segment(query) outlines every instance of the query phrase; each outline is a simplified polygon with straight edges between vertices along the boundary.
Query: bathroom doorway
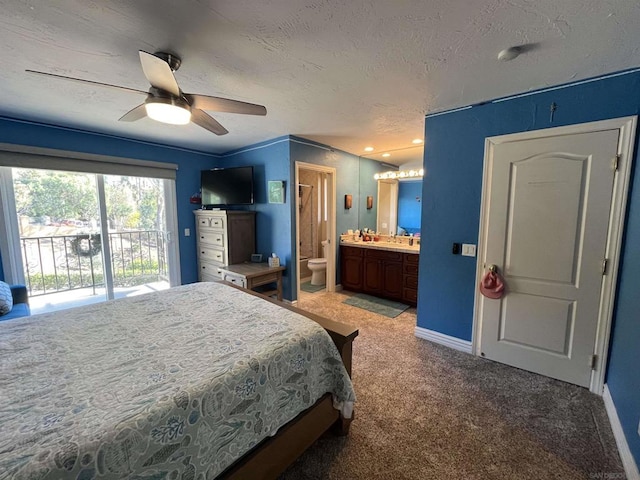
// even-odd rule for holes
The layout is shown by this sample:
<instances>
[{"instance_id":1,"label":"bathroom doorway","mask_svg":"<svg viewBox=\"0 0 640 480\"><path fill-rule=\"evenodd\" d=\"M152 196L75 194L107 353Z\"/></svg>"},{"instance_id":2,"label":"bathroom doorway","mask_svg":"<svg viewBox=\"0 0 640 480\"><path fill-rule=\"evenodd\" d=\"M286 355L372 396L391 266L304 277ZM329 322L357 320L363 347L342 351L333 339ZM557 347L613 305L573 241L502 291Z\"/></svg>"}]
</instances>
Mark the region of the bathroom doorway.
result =
<instances>
[{"instance_id":1,"label":"bathroom doorway","mask_svg":"<svg viewBox=\"0 0 640 480\"><path fill-rule=\"evenodd\" d=\"M302 290L311 292L324 291L335 292L336 262L336 244L337 240L336 229L335 187L336 177L335 168L301 162L295 163L296 192L296 243L297 275L297 298Z\"/></svg>"}]
</instances>

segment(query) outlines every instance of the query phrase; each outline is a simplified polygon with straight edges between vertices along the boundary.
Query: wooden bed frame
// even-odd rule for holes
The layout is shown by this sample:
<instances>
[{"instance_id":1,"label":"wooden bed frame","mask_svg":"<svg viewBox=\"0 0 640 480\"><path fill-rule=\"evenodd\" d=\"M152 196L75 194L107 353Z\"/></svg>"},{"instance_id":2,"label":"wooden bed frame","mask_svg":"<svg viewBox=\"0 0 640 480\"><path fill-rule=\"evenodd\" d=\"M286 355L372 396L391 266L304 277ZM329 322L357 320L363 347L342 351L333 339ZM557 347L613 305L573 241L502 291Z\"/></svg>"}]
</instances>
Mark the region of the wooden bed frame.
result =
<instances>
[{"instance_id":1,"label":"wooden bed frame","mask_svg":"<svg viewBox=\"0 0 640 480\"><path fill-rule=\"evenodd\" d=\"M281 428L276 435L268 438L242 457L216 478L220 480L274 480L325 432L331 429L338 435L347 435L352 418L344 419L338 410L334 409L331 394L325 394L311 407ZM227 282L220 282L259 297L279 306L300 314L317 322L328 332L337 347L347 371L351 376L352 356L352 342L358 335L358 330L350 326L299 309L237 286Z\"/></svg>"}]
</instances>

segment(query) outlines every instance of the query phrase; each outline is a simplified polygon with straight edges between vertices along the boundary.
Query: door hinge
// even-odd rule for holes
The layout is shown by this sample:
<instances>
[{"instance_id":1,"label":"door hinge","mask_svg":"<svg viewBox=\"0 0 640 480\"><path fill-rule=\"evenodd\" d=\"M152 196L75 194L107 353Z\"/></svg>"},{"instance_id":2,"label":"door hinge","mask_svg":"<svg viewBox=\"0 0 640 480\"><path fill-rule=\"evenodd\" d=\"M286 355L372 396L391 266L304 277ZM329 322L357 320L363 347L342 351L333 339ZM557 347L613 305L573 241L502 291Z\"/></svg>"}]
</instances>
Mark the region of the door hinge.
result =
<instances>
[{"instance_id":1,"label":"door hinge","mask_svg":"<svg viewBox=\"0 0 640 480\"><path fill-rule=\"evenodd\" d=\"M602 263L602 275L607 275L608 259L605 258Z\"/></svg>"},{"instance_id":2,"label":"door hinge","mask_svg":"<svg viewBox=\"0 0 640 480\"><path fill-rule=\"evenodd\" d=\"M619 167L619 163L621 156L622 155L618 154L612 159L612 169L615 171L617 171Z\"/></svg>"},{"instance_id":3,"label":"door hinge","mask_svg":"<svg viewBox=\"0 0 640 480\"><path fill-rule=\"evenodd\" d=\"M594 354L589 357L589 367L594 370L596 369L597 361L597 355Z\"/></svg>"}]
</instances>

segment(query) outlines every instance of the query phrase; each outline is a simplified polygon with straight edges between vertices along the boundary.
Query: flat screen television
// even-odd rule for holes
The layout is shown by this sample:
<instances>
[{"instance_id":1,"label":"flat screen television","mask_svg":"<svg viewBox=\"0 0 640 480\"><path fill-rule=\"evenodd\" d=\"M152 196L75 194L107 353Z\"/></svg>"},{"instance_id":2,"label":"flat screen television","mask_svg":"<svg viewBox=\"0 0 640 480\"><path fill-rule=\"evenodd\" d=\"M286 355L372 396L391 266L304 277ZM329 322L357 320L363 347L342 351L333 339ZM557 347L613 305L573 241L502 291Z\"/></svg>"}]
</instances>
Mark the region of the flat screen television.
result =
<instances>
[{"instance_id":1,"label":"flat screen television","mask_svg":"<svg viewBox=\"0 0 640 480\"><path fill-rule=\"evenodd\" d=\"M208 208L221 207L233 205L249 205L254 203L253 174L253 167L249 166L247 167L239 167L204 170L201 173L201 201L203 208Z\"/></svg>"}]
</instances>

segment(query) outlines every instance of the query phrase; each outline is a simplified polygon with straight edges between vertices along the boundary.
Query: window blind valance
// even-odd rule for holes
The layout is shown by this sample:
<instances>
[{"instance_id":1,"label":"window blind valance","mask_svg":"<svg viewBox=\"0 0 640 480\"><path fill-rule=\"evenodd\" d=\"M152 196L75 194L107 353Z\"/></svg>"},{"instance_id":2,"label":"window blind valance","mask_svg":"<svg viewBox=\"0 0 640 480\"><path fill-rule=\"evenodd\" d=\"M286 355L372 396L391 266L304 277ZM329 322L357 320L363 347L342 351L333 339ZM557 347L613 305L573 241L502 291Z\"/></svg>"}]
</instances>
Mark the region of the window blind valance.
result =
<instances>
[{"instance_id":1,"label":"window blind valance","mask_svg":"<svg viewBox=\"0 0 640 480\"><path fill-rule=\"evenodd\" d=\"M22 168L30 168L101 174L157 178L175 180L178 167L177 164L95 154L10 144L0 143L0 166Z\"/></svg>"}]
</instances>

